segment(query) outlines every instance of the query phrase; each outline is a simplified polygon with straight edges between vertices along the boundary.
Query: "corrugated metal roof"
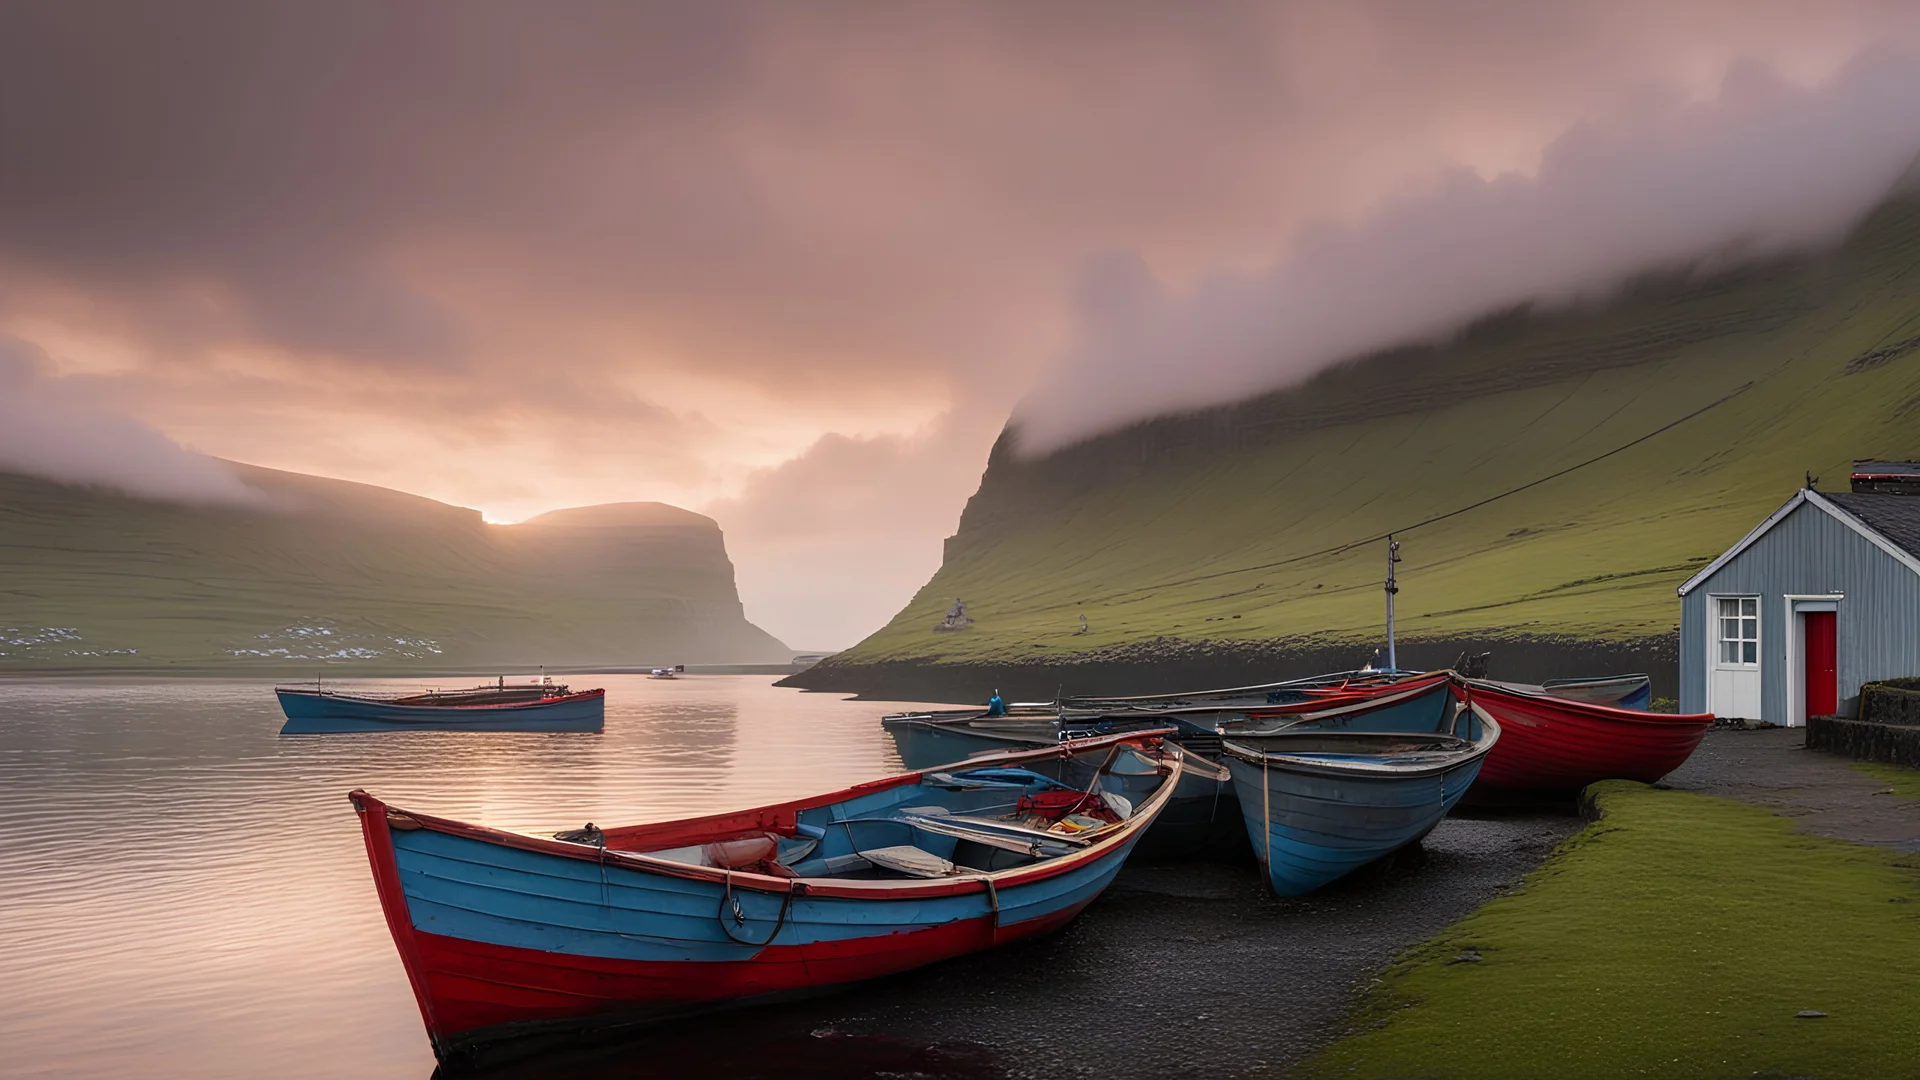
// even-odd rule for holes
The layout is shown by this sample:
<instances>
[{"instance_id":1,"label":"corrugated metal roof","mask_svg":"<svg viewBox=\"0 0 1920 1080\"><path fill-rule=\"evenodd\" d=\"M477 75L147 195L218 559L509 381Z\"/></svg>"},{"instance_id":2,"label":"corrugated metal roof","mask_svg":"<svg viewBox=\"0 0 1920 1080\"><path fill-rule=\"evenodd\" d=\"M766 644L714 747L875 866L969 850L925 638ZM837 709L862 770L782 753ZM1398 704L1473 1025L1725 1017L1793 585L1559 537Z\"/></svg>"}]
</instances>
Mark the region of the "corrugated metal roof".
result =
<instances>
[{"instance_id":1,"label":"corrugated metal roof","mask_svg":"<svg viewBox=\"0 0 1920 1080\"><path fill-rule=\"evenodd\" d=\"M1920 476L1920 463L1873 460L1855 460L1852 467L1852 475L1856 477L1865 476L1896 476L1907 477Z\"/></svg>"},{"instance_id":2,"label":"corrugated metal roof","mask_svg":"<svg viewBox=\"0 0 1920 1080\"><path fill-rule=\"evenodd\" d=\"M1740 541L1678 587L1677 592L1683 598L1756 542L1803 504L1811 504L1859 533L1914 572L1920 575L1920 495L1904 495L1853 493L1820 493L1809 488L1800 490L1785 504L1753 529Z\"/></svg>"},{"instance_id":3,"label":"corrugated metal roof","mask_svg":"<svg viewBox=\"0 0 1920 1080\"><path fill-rule=\"evenodd\" d=\"M1822 493L1823 497L1845 510L1909 554L1920 557L1920 496L1884 494Z\"/></svg>"}]
</instances>

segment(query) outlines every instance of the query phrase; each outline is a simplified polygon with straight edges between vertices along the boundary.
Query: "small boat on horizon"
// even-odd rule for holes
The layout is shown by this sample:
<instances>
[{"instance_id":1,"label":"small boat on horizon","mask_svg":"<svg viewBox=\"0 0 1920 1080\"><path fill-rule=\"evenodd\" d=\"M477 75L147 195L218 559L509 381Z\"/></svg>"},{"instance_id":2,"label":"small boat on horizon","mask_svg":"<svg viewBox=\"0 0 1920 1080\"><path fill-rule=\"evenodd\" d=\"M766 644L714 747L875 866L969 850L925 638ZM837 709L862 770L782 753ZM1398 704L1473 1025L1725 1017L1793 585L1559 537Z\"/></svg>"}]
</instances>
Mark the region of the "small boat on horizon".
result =
<instances>
[{"instance_id":1,"label":"small boat on horizon","mask_svg":"<svg viewBox=\"0 0 1920 1080\"><path fill-rule=\"evenodd\" d=\"M829 989L1049 932L1063 926L1106 888L1180 782L1186 759L1180 747L1145 733L987 756L941 770L912 772L793 802L676 821L603 829L591 825L549 837L515 833L400 809L357 789L349 795L360 821L377 891L437 1056L444 1062L493 1051L505 1040L647 1021Z\"/></svg>"},{"instance_id":2,"label":"small boat on horizon","mask_svg":"<svg viewBox=\"0 0 1920 1080\"><path fill-rule=\"evenodd\" d=\"M649 678L656 679L674 679L685 672L685 665L677 665L669 667L655 667L650 670Z\"/></svg>"},{"instance_id":3,"label":"small boat on horizon","mask_svg":"<svg viewBox=\"0 0 1920 1080\"><path fill-rule=\"evenodd\" d=\"M1223 754L1233 778L1250 842L1275 894L1285 896L1306 894L1422 840L1463 797L1503 733L1501 726L1484 707L1456 696L1451 680L1442 680L1399 694L1286 719L1240 721L1220 724Z\"/></svg>"},{"instance_id":4,"label":"small boat on horizon","mask_svg":"<svg viewBox=\"0 0 1920 1080\"><path fill-rule=\"evenodd\" d=\"M348 692L301 685L276 686L275 695L287 720L281 734L312 734L414 729L493 731L599 732L604 726L604 688L576 692L546 679L536 683L507 684L502 676L496 683L457 690L391 694Z\"/></svg>"}]
</instances>

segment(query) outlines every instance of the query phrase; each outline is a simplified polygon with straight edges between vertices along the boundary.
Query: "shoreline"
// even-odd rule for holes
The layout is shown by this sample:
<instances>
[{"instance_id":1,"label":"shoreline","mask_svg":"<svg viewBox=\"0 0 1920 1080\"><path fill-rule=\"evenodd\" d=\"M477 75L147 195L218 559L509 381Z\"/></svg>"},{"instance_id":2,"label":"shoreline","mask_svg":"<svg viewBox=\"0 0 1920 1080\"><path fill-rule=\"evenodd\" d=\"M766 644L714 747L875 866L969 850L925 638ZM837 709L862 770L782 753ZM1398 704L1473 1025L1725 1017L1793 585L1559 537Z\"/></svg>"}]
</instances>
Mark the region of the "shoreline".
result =
<instances>
[{"instance_id":1,"label":"shoreline","mask_svg":"<svg viewBox=\"0 0 1920 1080\"><path fill-rule=\"evenodd\" d=\"M0 684L10 679L118 678L127 679L181 678L270 680L290 686L314 681L314 667L276 666L258 668L211 664L184 664L159 666L0 668ZM505 675L509 680L538 678L542 672L555 677L604 675L649 674L653 665L545 665L516 663L489 667L467 665L450 667L320 669L322 678L346 680L454 678L488 680ZM807 670L804 665L743 662L739 664L686 664L685 675L735 675L790 676Z\"/></svg>"},{"instance_id":2,"label":"shoreline","mask_svg":"<svg viewBox=\"0 0 1920 1080\"><path fill-rule=\"evenodd\" d=\"M1061 694L1126 695L1260 684L1362 667L1373 646L1345 643L1303 647L1294 642L1200 642L1162 638L1113 649L1035 661L1030 659L957 662L841 659L834 655L775 684L810 691L849 693L860 699L979 703L996 689L1010 701L1051 701ZM1471 637L1402 641L1397 650L1401 666L1412 671L1450 668L1461 654L1491 653L1490 677L1529 682L1605 674L1645 673L1651 677L1653 697L1677 698L1678 682L1678 633L1610 641L1553 637Z\"/></svg>"}]
</instances>

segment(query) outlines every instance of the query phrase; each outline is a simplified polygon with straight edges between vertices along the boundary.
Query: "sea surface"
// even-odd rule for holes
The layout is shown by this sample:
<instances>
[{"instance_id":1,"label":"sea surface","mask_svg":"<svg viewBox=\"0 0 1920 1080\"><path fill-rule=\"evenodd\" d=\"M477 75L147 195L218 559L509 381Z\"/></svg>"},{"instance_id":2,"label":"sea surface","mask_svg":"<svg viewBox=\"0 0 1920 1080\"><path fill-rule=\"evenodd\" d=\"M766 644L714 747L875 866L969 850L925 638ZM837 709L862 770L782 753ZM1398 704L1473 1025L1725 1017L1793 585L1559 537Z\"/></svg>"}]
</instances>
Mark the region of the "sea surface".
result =
<instances>
[{"instance_id":1,"label":"sea surface","mask_svg":"<svg viewBox=\"0 0 1920 1080\"><path fill-rule=\"evenodd\" d=\"M899 771L901 761L876 719L899 705L774 688L766 676L696 676L667 681L632 675L571 676L575 688L603 685L609 690L604 734L408 733L284 736L270 683L253 680L0 680L0 1075L7 1077L426 1078L435 1067L418 1013L378 906L347 791L359 786L403 807L532 832L667 819L799 797Z\"/></svg>"}]
</instances>

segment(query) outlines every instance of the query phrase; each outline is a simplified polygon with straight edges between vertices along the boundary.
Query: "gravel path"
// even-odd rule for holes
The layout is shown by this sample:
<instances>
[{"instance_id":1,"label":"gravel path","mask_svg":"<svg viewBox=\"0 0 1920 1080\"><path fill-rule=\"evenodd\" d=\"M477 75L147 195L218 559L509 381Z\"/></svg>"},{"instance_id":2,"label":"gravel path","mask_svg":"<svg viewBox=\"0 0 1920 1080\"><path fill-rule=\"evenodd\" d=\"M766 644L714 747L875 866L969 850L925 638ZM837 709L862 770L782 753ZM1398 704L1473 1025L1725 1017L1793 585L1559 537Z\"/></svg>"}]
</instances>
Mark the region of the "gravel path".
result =
<instances>
[{"instance_id":1,"label":"gravel path","mask_svg":"<svg viewBox=\"0 0 1920 1080\"><path fill-rule=\"evenodd\" d=\"M1253 866L1130 865L1105 895L1064 931L1046 939L1002 948L814 1001L729 1014L593 1051L487 1075L531 1079L631 1076L640 1062L655 1076L807 1077L1239 1077L1297 1060L1336 1036L1355 996L1397 953L1429 937L1510 887L1583 823L1571 814L1445 820L1428 838L1422 852L1309 897L1281 901L1266 895Z\"/></svg>"},{"instance_id":2,"label":"gravel path","mask_svg":"<svg viewBox=\"0 0 1920 1080\"><path fill-rule=\"evenodd\" d=\"M1851 759L1805 749L1802 729L1777 728L1757 730L1712 730L1689 760L1663 782L1673 788L1732 798L1774 809L1776 813L1797 818L1797 827L1812 834L1920 853L1920 800L1898 798L1889 793L1886 785L1854 768Z\"/></svg>"}]
</instances>

